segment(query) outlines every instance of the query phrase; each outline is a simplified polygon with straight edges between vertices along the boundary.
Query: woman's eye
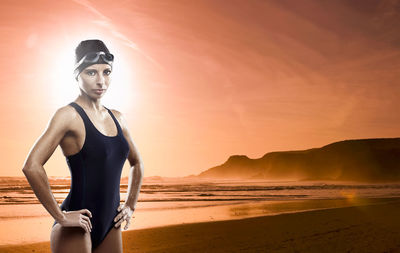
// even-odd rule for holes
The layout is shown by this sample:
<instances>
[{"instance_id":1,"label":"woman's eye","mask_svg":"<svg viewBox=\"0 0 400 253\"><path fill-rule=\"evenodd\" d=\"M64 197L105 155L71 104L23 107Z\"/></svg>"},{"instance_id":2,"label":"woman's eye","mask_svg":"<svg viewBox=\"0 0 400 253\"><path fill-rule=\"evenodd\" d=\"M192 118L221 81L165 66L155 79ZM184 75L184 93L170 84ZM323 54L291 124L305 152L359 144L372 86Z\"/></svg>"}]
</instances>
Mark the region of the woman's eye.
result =
<instances>
[{"instance_id":1,"label":"woman's eye","mask_svg":"<svg viewBox=\"0 0 400 253\"><path fill-rule=\"evenodd\" d=\"M96 73L93 71L88 71L87 74L91 76L92 76Z\"/></svg>"},{"instance_id":2,"label":"woman's eye","mask_svg":"<svg viewBox=\"0 0 400 253\"><path fill-rule=\"evenodd\" d=\"M111 73L111 71L110 70L106 70L104 73L107 75L110 75Z\"/></svg>"}]
</instances>

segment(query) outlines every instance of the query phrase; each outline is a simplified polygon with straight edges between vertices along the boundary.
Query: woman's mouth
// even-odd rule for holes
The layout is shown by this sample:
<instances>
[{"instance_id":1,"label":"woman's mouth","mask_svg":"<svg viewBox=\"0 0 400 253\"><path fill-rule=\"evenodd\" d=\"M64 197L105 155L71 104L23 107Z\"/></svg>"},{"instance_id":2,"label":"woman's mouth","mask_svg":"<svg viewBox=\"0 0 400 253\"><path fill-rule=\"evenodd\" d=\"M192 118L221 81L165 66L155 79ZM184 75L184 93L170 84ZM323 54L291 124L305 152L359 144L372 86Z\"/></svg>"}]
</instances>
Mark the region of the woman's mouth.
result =
<instances>
[{"instance_id":1,"label":"woman's mouth","mask_svg":"<svg viewBox=\"0 0 400 253\"><path fill-rule=\"evenodd\" d=\"M94 89L95 93L97 94L101 94L106 90L104 89Z\"/></svg>"}]
</instances>

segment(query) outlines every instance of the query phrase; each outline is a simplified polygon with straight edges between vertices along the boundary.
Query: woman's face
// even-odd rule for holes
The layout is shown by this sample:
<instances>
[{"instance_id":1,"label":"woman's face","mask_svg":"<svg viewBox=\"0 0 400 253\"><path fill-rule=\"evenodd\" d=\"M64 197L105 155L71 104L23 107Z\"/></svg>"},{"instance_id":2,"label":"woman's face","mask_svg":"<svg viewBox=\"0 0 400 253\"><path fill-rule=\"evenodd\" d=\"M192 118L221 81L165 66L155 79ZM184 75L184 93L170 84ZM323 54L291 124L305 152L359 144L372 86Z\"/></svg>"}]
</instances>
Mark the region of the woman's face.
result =
<instances>
[{"instance_id":1,"label":"woman's face","mask_svg":"<svg viewBox=\"0 0 400 253\"><path fill-rule=\"evenodd\" d=\"M95 98L99 98L103 96L108 88L111 80L111 76L110 75L112 70L110 65L106 64L93 64L84 69L79 75L78 78L79 87L90 97Z\"/></svg>"}]
</instances>

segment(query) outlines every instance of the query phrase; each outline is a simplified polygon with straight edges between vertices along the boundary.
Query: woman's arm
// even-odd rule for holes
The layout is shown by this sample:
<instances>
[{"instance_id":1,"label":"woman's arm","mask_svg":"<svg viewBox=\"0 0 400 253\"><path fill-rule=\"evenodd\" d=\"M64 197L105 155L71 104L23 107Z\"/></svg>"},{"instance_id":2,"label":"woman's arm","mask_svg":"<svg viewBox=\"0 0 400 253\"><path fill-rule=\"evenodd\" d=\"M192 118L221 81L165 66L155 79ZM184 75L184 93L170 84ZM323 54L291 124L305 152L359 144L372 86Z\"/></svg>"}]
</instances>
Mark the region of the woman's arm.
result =
<instances>
[{"instance_id":1,"label":"woman's arm","mask_svg":"<svg viewBox=\"0 0 400 253\"><path fill-rule=\"evenodd\" d=\"M138 198L140 191L141 186L144 172L143 162L137 149L131 137L128 129L127 124L123 116L120 112L116 111L116 113L121 122L121 127L124 135L129 145L130 150L127 158L130 164L129 182L128 183L127 197L125 201L125 205L129 206L133 210L135 209Z\"/></svg>"},{"instance_id":2,"label":"woman's arm","mask_svg":"<svg viewBox=\"0 0 400 253\"><path fill-rule=\"evenodd\" d=\"M56 221L62 224L65 219L65 215L61 210L51 191L47 175L43 166L50 157L68 130L68 123L71 122L71 113L68 112L69 108L63 107L57 110L49 122L45 131L35 143L24 163L22 171L25 175L35 194L39 200Z\"/></svg>"}]
</instances>

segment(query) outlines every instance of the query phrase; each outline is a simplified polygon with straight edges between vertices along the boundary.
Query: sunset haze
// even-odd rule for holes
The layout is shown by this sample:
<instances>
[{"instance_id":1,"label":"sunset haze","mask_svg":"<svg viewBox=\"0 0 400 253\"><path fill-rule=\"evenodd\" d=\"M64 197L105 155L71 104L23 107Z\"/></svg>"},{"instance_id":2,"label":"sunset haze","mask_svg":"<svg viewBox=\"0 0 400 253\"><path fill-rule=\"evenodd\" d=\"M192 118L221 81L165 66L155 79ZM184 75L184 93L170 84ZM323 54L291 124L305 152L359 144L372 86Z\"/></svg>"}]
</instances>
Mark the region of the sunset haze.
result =
<instances>
[{"instance_id":1,"label":"sunset haze","mask_svg":"<svg viewBox=\"0 0 400 253\"><path fill-rule=\"evenodd\" d=\"M105 106L120 111L126 118L131 135L143 159L145 176L184 176L199 173L224 162L232 155L244 155L254 159L273 151L299 150L320 147L336 141L351 139L399 137L400 79L400 4L395 1L318 1L144 1L20 1L2 1L0 11L1 58L0 95L1 126L0 139L1 176L23 176L22 169L24 160L37 139L42 134L55 111L75 99L78 94L78 86L72 77L74 49L81 40L95 38L103 39L115 56L112 82L102 102ZM59 146L44 167L48 176L69 176L69 171ZM127 162L121 176L128 176Z\"/></svg>"}]
</instances>

